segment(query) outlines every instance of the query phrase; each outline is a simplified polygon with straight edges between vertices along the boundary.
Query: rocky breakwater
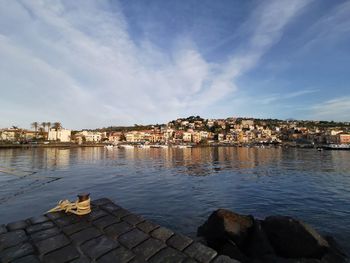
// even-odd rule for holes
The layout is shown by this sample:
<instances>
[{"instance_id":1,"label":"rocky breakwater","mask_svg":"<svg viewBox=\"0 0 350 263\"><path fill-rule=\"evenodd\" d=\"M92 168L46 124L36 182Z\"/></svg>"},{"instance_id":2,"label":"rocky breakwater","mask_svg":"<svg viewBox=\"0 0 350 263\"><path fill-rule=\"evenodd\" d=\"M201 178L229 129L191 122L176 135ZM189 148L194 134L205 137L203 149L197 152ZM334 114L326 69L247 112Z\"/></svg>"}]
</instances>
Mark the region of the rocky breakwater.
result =
<instances>
[{"instance_id":1,"label":"rocky breakwater","mask_svg":"<svg viewBox=\"0 0 350 263\"><path fill-rule=\"evenodd\" d=\"M241 215L225 209L220 209L213 212L205 223L198 228L198 236L202 237L206 243L220 254L226 255L243 263L247 262L262 263L266 262L279 263L295 263L299 262L310 263L338 263L349 262L349 259L332 237L320 235L316 230L299 220L286 216L270 216L262 220L255 219L253 216Z\"/></svg>"}]
</instances>

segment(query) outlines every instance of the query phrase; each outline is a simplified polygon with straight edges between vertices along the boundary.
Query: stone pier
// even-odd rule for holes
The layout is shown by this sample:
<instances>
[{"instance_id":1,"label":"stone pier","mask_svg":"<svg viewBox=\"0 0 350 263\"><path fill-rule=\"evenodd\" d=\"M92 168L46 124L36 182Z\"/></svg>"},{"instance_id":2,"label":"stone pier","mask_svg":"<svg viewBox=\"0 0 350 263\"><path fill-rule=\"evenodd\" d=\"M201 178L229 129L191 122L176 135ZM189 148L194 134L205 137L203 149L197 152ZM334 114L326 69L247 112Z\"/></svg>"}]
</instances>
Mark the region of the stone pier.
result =
<instances>
[{"instance_id":1,"label":"stone pier","mask_svg":"<svg viewBox=\"0 0 350 263\"><path fill-rule=\"evenodd\" d=\"M61 212L52 213L15 222L0 226L0 262L26 263L31 262L73 262L77 263L92 262L102 263L107 262L135 263L140 262L162 263L171 262L181 262L188 263L192 262L207 263L239 262L224 256L219 256L216 251L181 234L177 233L146 220L120 207L108 199L102 198L91 202L92 212L85 216L78 216Z\"/></svg>"}]
</instances>

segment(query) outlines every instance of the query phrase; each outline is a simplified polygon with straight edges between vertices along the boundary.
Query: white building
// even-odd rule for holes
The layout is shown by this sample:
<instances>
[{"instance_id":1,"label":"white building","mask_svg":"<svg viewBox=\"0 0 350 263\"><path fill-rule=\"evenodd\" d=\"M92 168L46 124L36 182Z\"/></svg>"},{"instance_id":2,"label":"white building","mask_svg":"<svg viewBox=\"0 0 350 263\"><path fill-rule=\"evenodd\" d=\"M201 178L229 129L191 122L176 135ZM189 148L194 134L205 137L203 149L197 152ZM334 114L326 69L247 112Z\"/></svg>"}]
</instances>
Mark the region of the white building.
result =
<instances>
[{"instance_id":1,"label":"white building","mask_svg":"<svg viewBox=\"0 0 350 263\"><path fill-rule=\"evenodd\" d=\"M52 141L69 142L71 141L71 130L63 129L50 129L48 133L48 140Z\"/></svg>"},{"instance_id":2,"label":"white building","mask_svg":"<svg viewBox=\"0 0 350 263\"><path fill-rule=\"evenodd\" d=\"M104 132L100 132L86 131L82 131L77 134L76 137L84 137L86 142L98 142L102 141L103 138L106 138L106 133Z\"/></svg>"}]
</instances>

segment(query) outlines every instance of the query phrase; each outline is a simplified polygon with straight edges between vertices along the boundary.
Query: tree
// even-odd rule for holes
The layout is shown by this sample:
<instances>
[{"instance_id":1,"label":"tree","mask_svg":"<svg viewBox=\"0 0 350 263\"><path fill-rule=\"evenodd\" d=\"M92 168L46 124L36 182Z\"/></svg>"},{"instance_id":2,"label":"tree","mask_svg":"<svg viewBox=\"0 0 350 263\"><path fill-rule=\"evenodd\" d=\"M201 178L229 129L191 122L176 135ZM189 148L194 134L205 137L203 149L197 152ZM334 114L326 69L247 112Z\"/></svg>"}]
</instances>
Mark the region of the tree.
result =
<instances>
[{"instance_id":1,"label":"tree","mask_svg":"<svg viewBox=\"0 0 350 263\"><path fill-rule=\"evenodd\" d=\"M124 133L121 133L119 140L122 141L126 141L126 137Z\"/></svg>"},{"instance_id":2,"label":"tree","mask_svg":"<svg viewBox=\"0 0 350 263\"><path fill-rule=\"evenodd\" d=\"M42 122L41 125L41 126L44 130L44 132L47 125L46 122Z\"/></svg>"},{"instance_id":3,"label":"tree","mask_svg":"<svg viewBox=\"0 0 350 263\"><path fill-rule=\"evenodd\" d=\"M54 122L53 127L54 129L58 130L62 128L62 126L60 122Z\"/></svg>"},{"instance_id":4,"label":"tree","mask_svg":"<svg viewBox=\"0 0 350 263\"><path fill-rule=\"evenodd\" d=\"M50 123L52 122L47 122L46 125L48 129L49 132L50 129L52 124Z\"/></svg>"},{"instance_id":5,"label":"tree","mask_svg":"<svg viewBox=\"0 0 350 263\"><path fill-rule=\"evenodd\" d=\"M33 127L35 131L35 139L37 136L37 132L39 125L39 123L37 122L33 122L31 125L32 129Z\"/></svg>"}]
</instances>

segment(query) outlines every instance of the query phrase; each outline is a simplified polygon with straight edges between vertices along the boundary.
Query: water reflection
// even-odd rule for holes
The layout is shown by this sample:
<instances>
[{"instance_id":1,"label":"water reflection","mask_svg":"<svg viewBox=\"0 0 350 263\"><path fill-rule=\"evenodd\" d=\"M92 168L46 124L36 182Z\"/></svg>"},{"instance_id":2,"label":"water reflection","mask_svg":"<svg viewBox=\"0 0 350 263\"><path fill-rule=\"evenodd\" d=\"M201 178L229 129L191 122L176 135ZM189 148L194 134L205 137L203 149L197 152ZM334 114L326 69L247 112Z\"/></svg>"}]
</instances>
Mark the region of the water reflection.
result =
<instances>
[{"instance_id":1,"label":"water reflection","mask_svg":"<svg viewBox=\"0 0 350 263\"><path fill-rule=\"evenodd\" d=\"M93 197L108 197L133 211L183 233L193 235L197 227L212 210L222 207L262 217L272 214L284 214L299 217L323 231L333 233L343 242L350 239L350 231L346 226L350 224L350 152L332 151L324 151L272 148L254 148L214 147L175 149L115 149L111 150L95 147L80 148L10 149L0 150L0 205L1 223L12 221L44 212L62 198L75 198L75 193L89 191Z\"/></svg>"}]
</instances>

